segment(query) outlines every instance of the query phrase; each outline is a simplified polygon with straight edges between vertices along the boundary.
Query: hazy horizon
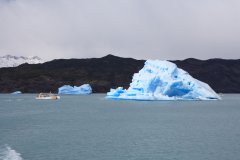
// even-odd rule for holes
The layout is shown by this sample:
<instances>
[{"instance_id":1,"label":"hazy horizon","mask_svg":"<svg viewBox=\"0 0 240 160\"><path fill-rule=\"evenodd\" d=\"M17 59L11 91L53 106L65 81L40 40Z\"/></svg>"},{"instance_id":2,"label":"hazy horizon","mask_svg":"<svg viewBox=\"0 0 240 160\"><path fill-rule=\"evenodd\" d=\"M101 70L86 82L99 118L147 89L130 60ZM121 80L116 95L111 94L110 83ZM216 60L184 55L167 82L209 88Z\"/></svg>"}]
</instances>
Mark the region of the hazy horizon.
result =
<instances>
[{"instance_id":1,"label":"hazy horizon","mask_svg":"<svg viewBox=\"0 0 240 160\"><path fill-rule=\"evenodd\" d=\"M104 0L100 1L96 0L54 0L48 1L44 0L40 1L34 0L0 0L0 57L9 54L19 56L38 56L45 60L49 60L62 58L66 59L71 58L98 58L110 54L122 57L128 57L138 59L153 59L182 60L188 58L194 58L203 60L212 58L233 59L240 59L240 10L240 1L236 0L205 0L201 1L193 0L171 0L167 1L159 0L132 0L110 1Z\"/></svg>"}]
</instances>

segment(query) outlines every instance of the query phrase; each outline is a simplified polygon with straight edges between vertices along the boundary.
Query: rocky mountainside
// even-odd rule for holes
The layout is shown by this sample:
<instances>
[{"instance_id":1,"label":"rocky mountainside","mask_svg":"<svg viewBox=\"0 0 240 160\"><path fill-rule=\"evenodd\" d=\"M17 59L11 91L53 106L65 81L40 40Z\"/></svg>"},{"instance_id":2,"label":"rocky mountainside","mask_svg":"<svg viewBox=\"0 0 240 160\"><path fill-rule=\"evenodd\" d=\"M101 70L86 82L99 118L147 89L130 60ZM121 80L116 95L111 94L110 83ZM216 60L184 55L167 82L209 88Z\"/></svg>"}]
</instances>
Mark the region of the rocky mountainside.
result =
<instances>
[{"instance_id":1,"label":"rocky mountainside","mask_svg":"<svg viewBox=\"0 0 240 160\"><path fill-rule=\"evenodd\" d=\"M51 92L57 92L57 89L63 85L77 85L79 86L85 83L89 83L93 87L93 92L97 93L108 92L110 88L114 88L120 86L127 88L132 79L133 74L139 71L144 65L145 60L137 60L130 58L123 58L111 55L100 58L82 59L59 59L41 64L23 64L17 67L9 68L0 68L0 93L9 93L18 90L22 91L24 93ZM213 59L207 60L188 59L181 61L171 61L178 65L178 67L187 71L194 77L209 84L216 92L225 93L240 93L240 60L235 60Z\"/></svg>"},{"instance_id":2,"label":"rocky mountainside","mask_svg":"<svg viewBox=\"0 0 240 160\"><path fill-rule=\"evenodd\" d=\"M0 68L5 67L15 67L25 63L32 64L44 63L42 62L44 61L40 58L36 56L30 57L18 56L7 55L0 57Z\"/></svg>"}]
</instances>

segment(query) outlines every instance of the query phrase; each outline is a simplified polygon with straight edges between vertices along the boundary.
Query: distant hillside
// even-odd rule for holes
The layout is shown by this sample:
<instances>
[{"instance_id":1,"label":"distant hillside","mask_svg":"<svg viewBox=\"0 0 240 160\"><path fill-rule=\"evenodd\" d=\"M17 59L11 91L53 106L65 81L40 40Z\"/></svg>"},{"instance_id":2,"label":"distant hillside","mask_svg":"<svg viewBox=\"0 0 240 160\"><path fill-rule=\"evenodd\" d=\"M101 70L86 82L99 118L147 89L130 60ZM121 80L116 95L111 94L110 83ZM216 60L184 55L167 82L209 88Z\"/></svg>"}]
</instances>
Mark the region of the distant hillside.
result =
<instances>
[{"instance_id":1,"label":"distant hillside","mask_svg":"<svg viewBox=\"0 0 240 160\"><path fill-rule=\"evenodd\" d=\"M66 84L75 85L81 85L88 82L92 87L95 93L107 92L110 88L114 88L120 86L127 88L132 79L133 74L139 71L144 66L144 60L137 60L130 58L123 58L110 55L101 58L83 59L61 59L55 60L41 64L25 64L12 68L0 68L0 93L7 93L19 90L25 93L48 92L50 91L57 92L58 87ZM209 84L215 91L223 93L240 93L240 60L234 60L212 59L206 61L194 59L187 59L182 61L172 61L175 63L181 68L189 72L194 77Z\"/></svg>"},{"instance_id":2,"label":"distant hillside","mask_svg":"<svg viewBox=\"0 0 240 160\"><path fill-rule=\"evenodd\" d=\"M36 56L30 57L18 56L6 55L1 57L0 58L0 68L5 67L15 67L25 63L32 64L43 63L43 60L40 58Z\"/></svg>"}]
</instances>

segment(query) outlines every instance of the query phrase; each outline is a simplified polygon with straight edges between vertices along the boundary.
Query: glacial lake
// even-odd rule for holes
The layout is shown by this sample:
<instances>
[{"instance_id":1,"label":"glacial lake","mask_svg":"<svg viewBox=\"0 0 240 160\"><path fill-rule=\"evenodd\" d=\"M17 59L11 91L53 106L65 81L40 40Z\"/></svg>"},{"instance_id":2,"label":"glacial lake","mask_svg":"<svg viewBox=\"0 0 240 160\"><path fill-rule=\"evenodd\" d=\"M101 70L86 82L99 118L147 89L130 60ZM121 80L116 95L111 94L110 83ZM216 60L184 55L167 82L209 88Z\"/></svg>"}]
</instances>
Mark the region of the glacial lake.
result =
<instances>
[{"instance_id":1,"label":"glacial lake","mask_svg":"<svg viewBox=\"0 0 240 160\"><path fill-rule=\"evenodd\" d=\"M105 94L95 94L87 96L61 96L61 99L56 101L46 100L35 100L35 94L12 95L4 94L0 94L0 160L98 160L240 160L240 94L227 94L221 95L224 100L218 101L127 101L107 100L104 98Z\"/></svg>"}]
</instances>

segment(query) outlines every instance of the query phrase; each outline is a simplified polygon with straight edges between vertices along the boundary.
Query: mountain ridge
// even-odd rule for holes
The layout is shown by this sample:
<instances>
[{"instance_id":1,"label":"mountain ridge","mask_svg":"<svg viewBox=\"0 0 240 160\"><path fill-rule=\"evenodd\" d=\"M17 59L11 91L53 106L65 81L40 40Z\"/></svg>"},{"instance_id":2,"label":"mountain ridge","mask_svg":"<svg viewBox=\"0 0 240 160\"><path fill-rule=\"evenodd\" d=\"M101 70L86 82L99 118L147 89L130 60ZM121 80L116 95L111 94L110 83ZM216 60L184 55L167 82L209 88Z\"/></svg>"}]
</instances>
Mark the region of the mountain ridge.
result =
<instances>
[{"instance_id":1,"label":"mountain ridge","mask_svg":"<svg viewBox=\"0 0 240 160\"><path fill-rule=\"evenodd\" d=\"M112 55L108 55L100 58L76 59L58 59L40 64L21 64L20 66L11 68L0 68L0 93L9 93L20 89L24 93L53 92L57 92L57 89L63 85L81 85L88 82L92 87L94 93L101 93L108 92L110 88L115 88L122 85L124 88L128 88L130 82L131 82L133 74L138 72L144 65L145 60L138 60L131 58L123 58ZM207 83L218 93L240 93L240 60L211 59L207 60L201 60L190 58L189 59L172 61L174 63L180 68L184 69L195 78Z\"/></svg>"},{"instance_id":2,"label":"mountain ridge","mask_svg":"<svg viewBox=\"0 0 240 160\"><path fill-rule=\"evenodd\" d=\"M0 58L0 68L7 67L16 67L20 65L25 63L32 64L43 63L43 60L37 56L31 56L27 57L23 56L15 56L7 54L8 55L2 56Z\"/></svg>"}]
</instances>

